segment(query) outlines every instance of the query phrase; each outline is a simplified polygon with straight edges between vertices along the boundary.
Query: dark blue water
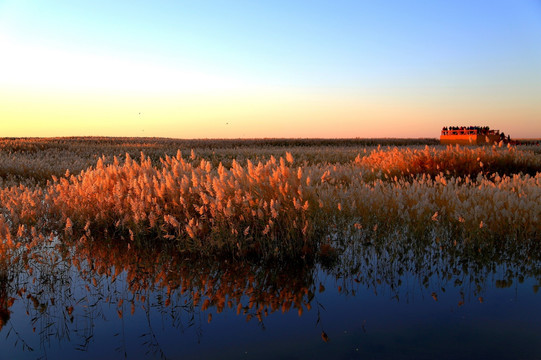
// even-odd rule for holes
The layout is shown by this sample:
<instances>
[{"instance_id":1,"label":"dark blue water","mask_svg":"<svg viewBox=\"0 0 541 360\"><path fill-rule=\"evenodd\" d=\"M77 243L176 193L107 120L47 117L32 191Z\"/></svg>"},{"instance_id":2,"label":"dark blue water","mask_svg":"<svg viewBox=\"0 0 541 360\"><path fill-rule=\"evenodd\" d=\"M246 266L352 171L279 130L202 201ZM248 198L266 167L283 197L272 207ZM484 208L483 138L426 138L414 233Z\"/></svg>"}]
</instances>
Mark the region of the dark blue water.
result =
<instances>
[{"instance_id":1,"label":"dark blue water","mask_svg":"<svg viewBox=\"0 0 541 360\"><path fill-rule=\"evenodd\" d=\"M56 243L29 249L20 248L4 260L0 293L3 309L9 313L0 331L1 359L62 358L99 359L211 359L215 358L248 359L530 359L541 359L541 298L537 290L541 280L539 252L536 248L498 249L481 254L454 247L424 246L413 248L405 242L349 246L334 258L302 265L282 264L260 264L187 258L165 250L129 248L109 243L81 244L66 246Z\"/></svg>"}]
</instances>

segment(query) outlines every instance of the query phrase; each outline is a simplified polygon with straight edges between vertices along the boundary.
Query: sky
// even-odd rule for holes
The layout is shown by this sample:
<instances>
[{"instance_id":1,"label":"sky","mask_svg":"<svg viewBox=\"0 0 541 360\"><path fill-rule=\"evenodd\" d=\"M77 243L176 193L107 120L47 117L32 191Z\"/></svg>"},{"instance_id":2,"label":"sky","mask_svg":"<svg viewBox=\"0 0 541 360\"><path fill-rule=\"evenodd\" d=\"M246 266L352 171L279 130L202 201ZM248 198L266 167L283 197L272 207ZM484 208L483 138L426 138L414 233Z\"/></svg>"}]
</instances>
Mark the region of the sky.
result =
<instances>
[{"instance_id":1,"label":"sky","mask_svg":"<svg viewBox=\"0 0 541 360\"><path fill-rule=\"evenodd\" d=\"M192 1L130 0L60 1L0 0L0 137L113 136L132 136L186 138L401 138L438 137L442 126L459 125L489 126L517 138L541 138L541 0L372 1L354 0Z\"/></svg>"}]
</instances>

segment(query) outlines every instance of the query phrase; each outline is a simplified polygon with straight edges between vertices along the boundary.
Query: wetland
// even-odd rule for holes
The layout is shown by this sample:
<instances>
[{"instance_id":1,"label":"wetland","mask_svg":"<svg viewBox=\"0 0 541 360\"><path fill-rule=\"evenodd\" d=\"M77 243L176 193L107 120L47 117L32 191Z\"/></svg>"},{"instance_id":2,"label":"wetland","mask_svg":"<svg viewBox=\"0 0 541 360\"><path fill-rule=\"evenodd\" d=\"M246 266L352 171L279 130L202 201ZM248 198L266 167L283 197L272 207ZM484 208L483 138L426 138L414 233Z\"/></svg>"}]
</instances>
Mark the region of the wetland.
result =
<instances>
[{"instance_id":1,"label":"wetland","mask_svg":"<svg viewBox=\"0 0 541 360\"><path fill-rule=\"evenodd\" d=\"M264 358L409 359L539 358L541 262L541 152L537 145L469 147L442 147L429 139L259 140L190 140L120 138L62 138L54 139L0 139L0 333L4 356L17 359L54 359L58 357L152 359Z\"/></svg>"}]
</instances>

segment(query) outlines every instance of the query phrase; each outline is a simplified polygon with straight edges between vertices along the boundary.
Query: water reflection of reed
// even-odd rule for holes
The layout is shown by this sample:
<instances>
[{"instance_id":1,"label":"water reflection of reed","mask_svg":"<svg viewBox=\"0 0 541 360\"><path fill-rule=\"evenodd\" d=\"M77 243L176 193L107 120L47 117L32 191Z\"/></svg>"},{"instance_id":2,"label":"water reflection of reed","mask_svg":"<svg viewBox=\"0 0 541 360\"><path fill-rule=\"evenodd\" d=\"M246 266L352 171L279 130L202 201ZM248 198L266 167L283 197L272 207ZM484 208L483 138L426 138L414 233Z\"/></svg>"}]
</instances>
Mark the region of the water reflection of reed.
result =
<instances>
[{"instance_id":1,"label":"water reflection of reed","mask_svg":"<svg viewBox=\"0 0 541 360\"><path fill-rule=\"evenodd\" d=\"M191 305L205 310L210 307L214 307L218 313L226 308L236 308L238 313L246 314L250 311L254 311L258 317L263 313L273 312L280 309L284 311L294 308L300 311L306 304L306 296L310 295L315 268L298 265L278 263L274 266L265 266L255 263L226 260L218 263L215 259L186 256L169 247L132 247L113 242L90 242L78 243L76 253L71 257L72 265L89 281L95 283L105 277L110 278L112 283L121 274L125 274L128 289L132 296L131 302L145 298L148 293L159 291L165 295L163 303L165 307L170 305L175 295L179 297L187 296Z\"/></svg>"},{"instance_id":2,"label":"water reflection of reed","mask_svg":"<svg viewBox=\"0 0 541 360\"><path fill-rule=\"evenodd\" d=\"M354 239L336 241L337 247L342 249L336 263L327 270L341 280L340 289L347 294L355 292L360 284L377 292L386 292L399 301L408 294L408 286L418 287L437 300L438 293L444 293L447 289L456 288L462 296L468 293L476 299L481 299L484 292L491 287L506 288L517 282L521 283L527 278L536 279L538 285L534 285L533 291L537 292L541 279L541 243L534 241L514 241L493 239L493 242L477 241L449 232L431 232L423 234L413 234L407 231L400 231L381 233L372 230L359 232Z\"/></svg>"},{"instance_id":3,"label":"water reflection of reed","mask_svg":"<svg viewBox=\"0 0 541 360\"><path fill-rule=\"evenodd\" d=\"M28 247L22 246L12 252L6 277L0 278L0 304L9 316L10 306L17 302L24 304L29 322L40 337L40 346L45 347L52 341L70 341L80 350L85 350L92 341L97 321L103 318L113 305L119 318L142 313L148 318L149 333L144 335L152 340L150 312L157 311L171 320L170 326L180 330L192 326L196 332L201 332L201 325L196 322L202 315L210 323L212 315L230 309L247 320L256 319L263 326L263 317L278 311L284 312L295 310L300 314L311 307L310 303L315 294L314 276L315 266L308 266L276 264L268 266L242 261L217 262L208 258L200 259L184 256L174 249L155 246L135 247L119 241L87 241L83 239L68 244L55 239ZM7 336L26 350L33 350L19 335L17 331L7 323ZM150 340L147 346L157 345Z\"/></svg>"},{"instance_id":4,"label":"water reflection of reed","mask_svg":"<svg viewBox=\"0 0 541 360\"><path fill-rule=\"evenodd\" d=\"M0 331L3 327L10 319L9 300L7 289L8 289L8 276L3 268L0 272Z\"/></svg>"},{"instance_id":5,"label":"water reflection of reed","mask_svg":"<svg viewBox=\"0 0 541 360\"><path fill-rule=\"evenodd\" d=\"M345 295L353 295L362 286L381 294L389 294L399 302L408 296L412 286L421 289L436 300L444 290L454 288L463 296L458 302L464 302L468 291L478 299L488 287L507 287L526 278L534 278L541 284L541 245L534 243L510 245L509 241L491 245L477 244L446 234L431 233L413 239L403 232L380 234L373 230L358 232L355 238L345 241L337 239L327 243L316 262L286 265L282 262L264 264L241 261L189 257L167 247L149 246L131 246L123 242L83 238L66 244L54 238L4 251L0 273L0 308L4 329L12 340L27 350L32 349L9 323L12 304L18 302L24 304L29 321L40 338L40 346L45 347L53 341L69 341L84 351L93 340L96 324L113 306L119 318L143 313L148 318L148 346L159 352L159 345L152 332L151 311L157 311L170 320L170 326L179 330L191 327L199 333L203 330L201 320L211 322L213 316L227 310L263 325L265 316L277 312L297 311L300 316L320 301L323 288L318 277L320 270L336 279L338 291Z\"/></svg>"}]
</instances>

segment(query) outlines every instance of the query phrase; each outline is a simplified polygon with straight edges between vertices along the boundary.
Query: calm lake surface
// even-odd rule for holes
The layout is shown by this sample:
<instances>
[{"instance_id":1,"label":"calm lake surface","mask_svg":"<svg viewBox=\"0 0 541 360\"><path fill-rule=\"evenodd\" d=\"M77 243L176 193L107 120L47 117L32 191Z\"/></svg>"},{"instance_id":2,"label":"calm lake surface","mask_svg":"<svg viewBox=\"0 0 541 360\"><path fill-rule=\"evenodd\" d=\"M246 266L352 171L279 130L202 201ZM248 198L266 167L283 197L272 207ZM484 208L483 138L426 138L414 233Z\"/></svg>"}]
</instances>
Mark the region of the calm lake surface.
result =
<instances>
[{"instance_id":1,"label":"calm lake surface","mask_svg":"<svg viewBox=\"0 0 541 360\"><path fill-rule=\"evenodd\" d=\"M452 240L413 241L390 236L381 240L364 240L345 246L333 256L304 265L255 264L245 261L233 262L191 259L163 249L138 249L108 242L61 244L53 240L45 245L19 249L2 260L0 276L0 301L3 326L0 331L1 359L71 358L86 359L224 359L482 359L541 359L541 296L537 291L541 283L541 251L531 246L469 249Z\"/></svg>"}]
</instances>

